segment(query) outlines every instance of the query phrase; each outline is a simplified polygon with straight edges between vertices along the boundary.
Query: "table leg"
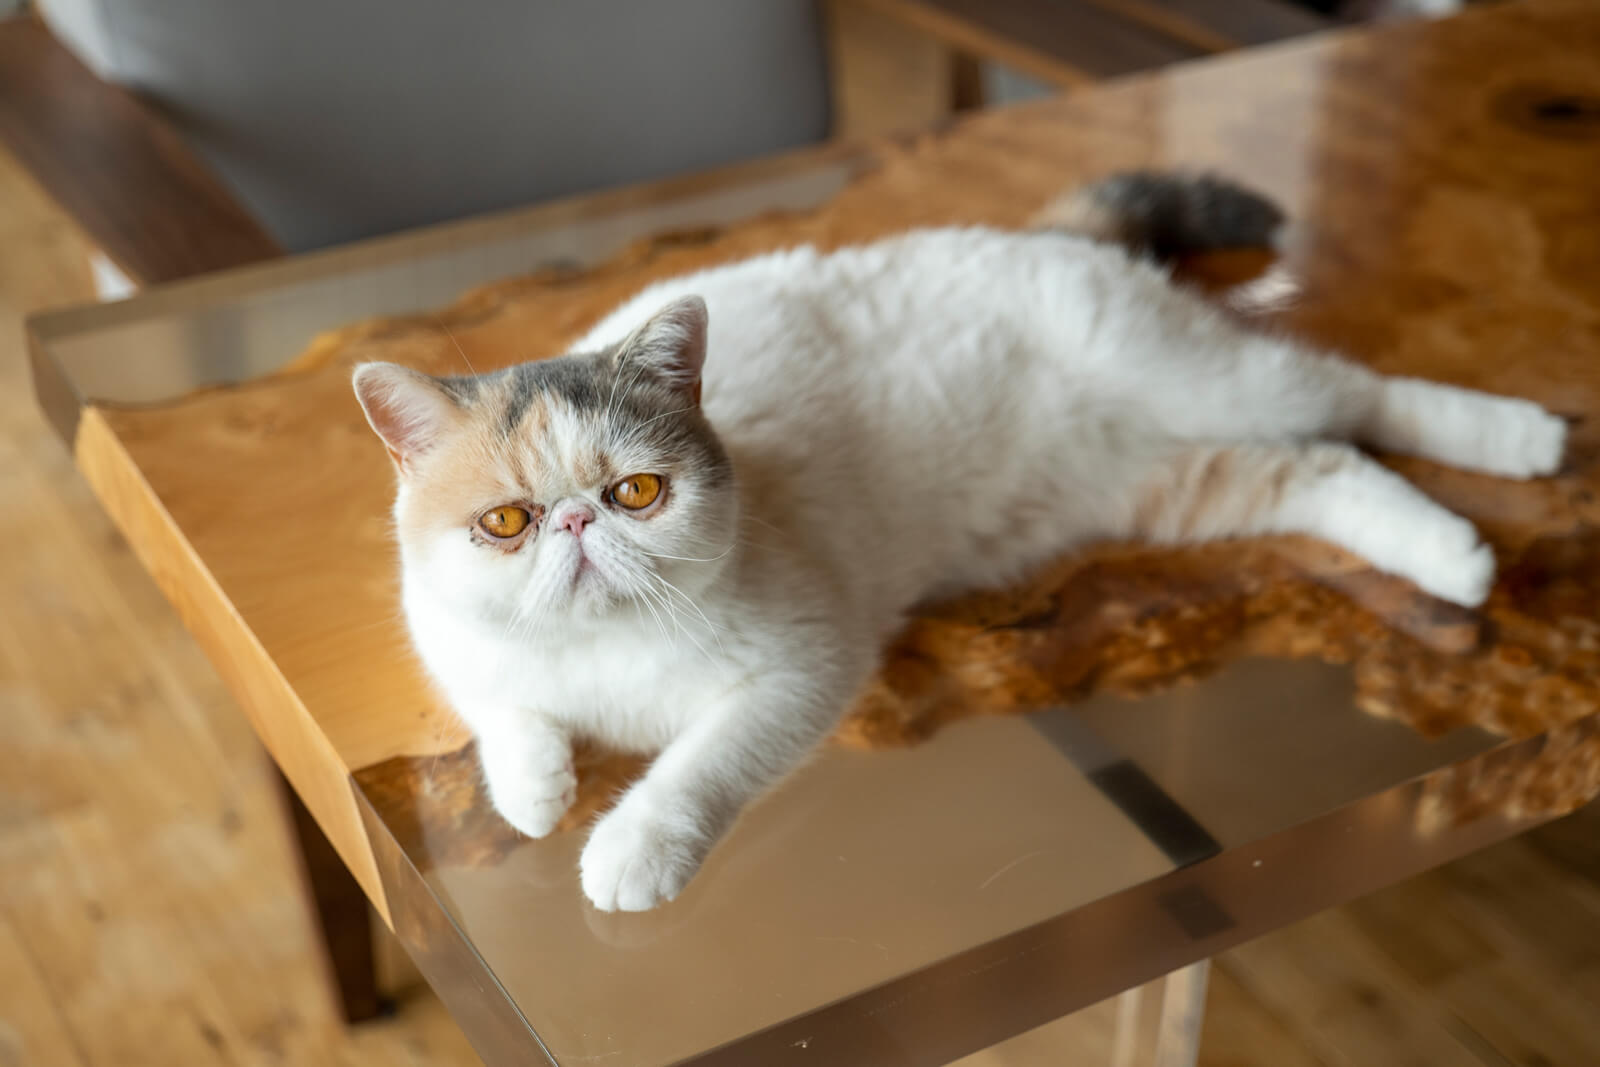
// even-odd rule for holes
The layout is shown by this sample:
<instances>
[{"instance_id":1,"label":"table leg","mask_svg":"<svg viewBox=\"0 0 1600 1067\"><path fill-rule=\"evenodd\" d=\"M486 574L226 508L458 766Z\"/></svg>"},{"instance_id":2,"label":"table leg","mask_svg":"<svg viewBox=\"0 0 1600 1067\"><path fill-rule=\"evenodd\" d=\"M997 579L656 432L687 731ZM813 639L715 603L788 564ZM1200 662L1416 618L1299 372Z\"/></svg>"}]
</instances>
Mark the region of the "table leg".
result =
<instances>
[{"instance_id":1,"label":"table leg","mask_svg":"<svg viewBox=\"0 0 1600 1067\"><path fill-rule=\"evenodd\" d=\"M380 996L377 987L371 912L365 894L315 820L281 772L276 771L301 861L301 868L323 949L324 963L339 1010L347 1023L361 1022L386 1013L388 1006Z\"/></svg>"},{"instance_id":2,"label":"table leg","mask_svg":"<svg viewBox=\"0 0 1600 1067\"><path fill-rule=\"evenodd\" d=\"M1196 1067L1204 1017L1210 965L1209 960L1203 960L1171 973L1166 977L1154 1067Z\"/></svg>"},{"instance_id":3,"label":"table leg","mask_svg":"<svg viewBox=\"0 0 1600 1067\"><path fill-rule=\"evenodd\" d=\"M1209 961L1201 961L1142 986L1129 989L1118 997L1110 1067L1195 1067L1198 1057L1209 973Z\"/></svg>"}]
</instances>

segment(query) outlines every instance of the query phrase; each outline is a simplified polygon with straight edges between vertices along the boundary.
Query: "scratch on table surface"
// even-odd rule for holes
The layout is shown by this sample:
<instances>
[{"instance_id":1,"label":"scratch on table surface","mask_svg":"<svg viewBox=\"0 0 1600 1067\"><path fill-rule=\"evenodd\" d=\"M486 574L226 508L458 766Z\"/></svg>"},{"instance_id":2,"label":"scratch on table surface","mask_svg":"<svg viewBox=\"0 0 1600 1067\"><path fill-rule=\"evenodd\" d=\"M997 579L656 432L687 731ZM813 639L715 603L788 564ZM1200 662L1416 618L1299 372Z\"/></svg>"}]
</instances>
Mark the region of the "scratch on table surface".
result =
<instances>
[{"instance_id":1,"label":"scratch on table surface","mask_svg":"<svg viewBox=\"0 0 1600 1067\"><path fill-rule=\"evenodd\" d=\"M815 940L823 941L842 942L854 945L858 945L862 943L859 939L843 935L814 935ZM877 941L867 942L879 950L887 952L888 950L887 946Z\"/></svg>"},{"instance_id":2,"label":"scratch on table surface","mask_svg":"<svg viewBox=\"0 0 1600 1067\"><path fill-rule=\"evenodd\" d=\"M978 890L982 891L1010 870L1030 859L1043 854L1043 849L1030 852L1004 865L979 885Z\"/></svg>"}]
</instances>

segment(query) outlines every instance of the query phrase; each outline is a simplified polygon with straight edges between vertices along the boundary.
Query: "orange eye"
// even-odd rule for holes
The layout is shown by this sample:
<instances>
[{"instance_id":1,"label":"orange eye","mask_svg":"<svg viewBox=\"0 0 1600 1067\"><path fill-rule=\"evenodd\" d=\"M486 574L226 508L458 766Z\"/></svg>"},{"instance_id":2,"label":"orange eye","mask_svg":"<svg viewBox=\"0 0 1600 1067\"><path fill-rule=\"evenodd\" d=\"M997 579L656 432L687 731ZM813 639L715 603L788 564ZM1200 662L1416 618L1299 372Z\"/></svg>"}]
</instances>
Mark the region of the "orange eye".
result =
<instances>
[{"instance_id":1,"label":"orange eye","mask_svg":"<svg viewBox=\"0 0 1600 1067\"><path fill-rule=\"evenodd\" d=\"M631 510L641 510L655 502L660 495L663 483L662 477L654 474L642 473L627 477L612 486L609 491L611 499L621 507Z\"/></svg>"},{"instance_id":2,"label":"orange eye","mask_svg":"<svg viewBox=\"0 0 1600 1067\"><path fill-rule=\"evenodd\" d=\"M497 539L510 539L522 533L531 521L532 516L526 509L516 506L506 505L492 509L478 518L478 525L483 532Z\"/></svg>"}]
</instances>

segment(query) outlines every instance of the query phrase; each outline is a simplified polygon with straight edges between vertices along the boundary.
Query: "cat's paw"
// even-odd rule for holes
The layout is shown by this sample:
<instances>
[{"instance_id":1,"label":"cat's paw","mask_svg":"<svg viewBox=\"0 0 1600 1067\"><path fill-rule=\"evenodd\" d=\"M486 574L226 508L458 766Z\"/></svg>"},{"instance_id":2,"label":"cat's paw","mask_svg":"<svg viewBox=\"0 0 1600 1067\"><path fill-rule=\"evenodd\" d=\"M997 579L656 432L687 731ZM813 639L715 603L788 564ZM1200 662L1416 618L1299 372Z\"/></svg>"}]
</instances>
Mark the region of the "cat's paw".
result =
<instances>
[{"instance_id":1,"label":"cat's paw","mask_svg":"<svg viewBox=\"0 0 1600 1067\"><path fill-rule=\"evenodd\" d=\"M494 744L480 743L480 752L492 804L501 817L526 836L539 839L551 833L575 801L577 784L570 745L563 736L540 732L508 742L498 738Z\"/></svg>"},{"instance_id":2,"label":"cat's paw","mask_svg":"<svg viewBox=\"0 0 1600 1067\"><path fill-rule=\"evenodd\" d=\"M1553 474L1561 466L1568 433L1568 422L1529 401L1509 398L1495 398L1485 412L1476 432L1477 466L1486 472L1509 478L1525 479Z\"/></svg>"},{"instance_id":3,"label":"cat's paw","mask_svg":"<svg viewBox=\"0 0 1600 1067\"><path fill-rule=\"evenodd\" d=\"M1451 515L1450 520L1415 532L1411 544L1414 560L1407 573L1418 586L1431 595L1467 607L1478 607L1486 600L1495 576L1496 562L1492 549L1480 541L1475 527L1466 520Z\"/></svg>"},{"instance_id":4,"label":"cat's paw","mask_svg":"<svg viewBox=\"0 0 1600 1067\"><path fill-rule=\"evenodd\" d=\"M703 836L691 820L655 809L642 797L632 795L597 824L580 858L582 891L600 911L644 911L675 898L697 871L704 854Z\"/></svg>"}]
</instances>

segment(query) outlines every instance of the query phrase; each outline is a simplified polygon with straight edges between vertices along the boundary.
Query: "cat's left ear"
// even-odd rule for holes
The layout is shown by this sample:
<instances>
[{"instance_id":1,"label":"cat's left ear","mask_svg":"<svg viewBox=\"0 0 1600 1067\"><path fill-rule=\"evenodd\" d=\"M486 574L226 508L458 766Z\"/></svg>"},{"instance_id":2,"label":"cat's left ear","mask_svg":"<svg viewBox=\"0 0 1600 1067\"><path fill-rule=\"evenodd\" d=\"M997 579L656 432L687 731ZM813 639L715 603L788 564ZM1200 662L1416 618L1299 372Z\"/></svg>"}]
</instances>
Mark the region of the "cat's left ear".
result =
<instances>
[{"instance_id":1,"label":"cat's left ear","mask_svg":"<svg viewBox=\"0 0 1600 1067\"><path fill-rule=\"evenodd\" d=\"M706 352L708 313L703 298L691 295L671 303L654 315L618 347L616 358L619 367L647 366L671 386L684 392L698 405L700 397L702 370Z\"/></svg>"}]
</instances>

